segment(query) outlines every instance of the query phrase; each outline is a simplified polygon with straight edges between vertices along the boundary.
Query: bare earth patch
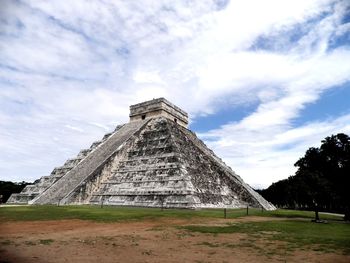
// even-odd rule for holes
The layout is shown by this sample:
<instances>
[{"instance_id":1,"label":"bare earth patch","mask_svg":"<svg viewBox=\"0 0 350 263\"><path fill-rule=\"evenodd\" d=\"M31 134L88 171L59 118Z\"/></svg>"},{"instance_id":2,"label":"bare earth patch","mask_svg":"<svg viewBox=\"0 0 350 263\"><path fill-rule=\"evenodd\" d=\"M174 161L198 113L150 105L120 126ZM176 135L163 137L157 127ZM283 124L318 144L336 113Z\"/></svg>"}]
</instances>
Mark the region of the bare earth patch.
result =
<instances>
[{"instance_id":1,"label":"bare earth patch","mask_svg":"<svg viewBox=\"0 0 350 263\"><path fill-rule=\"evenodd\" d=\"M147 220L134 222L100 223L78 220L19 222L9 222L0 224L0 263L25 262L47 263L62 262L157 262L279 262L350 262L350 256L334 252L316 251L312 249L300 250L290 250L283 241L271 241L241 233L219 234L207 234L190 232L178 227L186 225L224 225L228 223L237 222L272 220L285 220L282 218L246 217L235 219L167 219Z\"/></svg>"}]
</instances>

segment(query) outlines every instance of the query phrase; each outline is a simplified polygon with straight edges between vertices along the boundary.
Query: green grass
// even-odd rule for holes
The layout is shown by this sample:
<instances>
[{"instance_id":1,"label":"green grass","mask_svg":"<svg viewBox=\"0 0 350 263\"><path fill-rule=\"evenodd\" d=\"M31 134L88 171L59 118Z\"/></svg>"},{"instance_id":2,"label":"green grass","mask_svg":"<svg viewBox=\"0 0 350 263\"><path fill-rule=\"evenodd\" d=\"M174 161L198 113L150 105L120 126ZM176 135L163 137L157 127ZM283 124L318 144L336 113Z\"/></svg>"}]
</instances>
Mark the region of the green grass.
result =
<instances>
[{"instance_id":1,"label":"green grass","mask_svg":"<svg viewBox=\"0 0 350 263\"><path fill-rule=\"evenodd\" d=\"M317 245L314 249L318 251L328 251L332 249L342 249L346 254L350 254L350 224L338 222L333 222L326 224L321 224L313 223L308 220L292 220L256 222L238 223L222 227L218 226L186 226L183 228L194 232L218 234L229 233L244 233L253 239L258 239L262 238L269 241L284 241L288 243L288 248L291 250L308 246Z\"/></svg>"},{"instance_id":2,"label":"green grass","mask_svg":"<svg viewBox=\"0 0 350 263\"><path fill-rule=\"evenodd\" d=\"M102 208L98 206L19 206L10 207L0 207L0 221L22 221L45 220L53 220L74 219L89 220L101 222L114 222L124 220L133 220L152 219L168 217L185 218L207 217L212 218L223 218L224 214L222 209L206 209L198 210L176 209L166 209L162 211L158 208L115 207L111 207L105 206ZM304 211L287 210L265 211L263 212L259 209L249 209L249 215L252 216L279 217L296 218L314 218L314 212ZM246 216L246 209L227 209L227 218L234 218ZM341 220L341 217L330 215L321 215L321 219L332 220Z\"/></svg>"}]
</instances>

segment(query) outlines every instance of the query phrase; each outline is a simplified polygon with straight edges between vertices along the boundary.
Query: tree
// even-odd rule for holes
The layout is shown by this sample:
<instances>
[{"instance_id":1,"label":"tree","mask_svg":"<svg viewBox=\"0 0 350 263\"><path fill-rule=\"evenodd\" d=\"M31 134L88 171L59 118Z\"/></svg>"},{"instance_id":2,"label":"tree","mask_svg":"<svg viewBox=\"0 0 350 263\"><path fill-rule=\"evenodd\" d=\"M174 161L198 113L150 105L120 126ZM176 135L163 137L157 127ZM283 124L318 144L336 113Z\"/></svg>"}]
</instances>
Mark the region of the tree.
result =
<instances>
[{"instance_id":1,"label":"tree","mask_svg":"<svg viewBox=\"0 0 350 263\"><path fill-rule=\"evenodd\" d=\"M307 193L304 193L310 206L313 206L317 215L318 209L323 209L329 211L335 210L344 212L346 219L349 219L349 207L350 197L347 188L349 186L350 166L350 139L348 135L341 133L325 138L322 142L320 148L313 148L308 149L304 156L295 163L298 168L295 176L307 185Z\"/></svg>"},{"instance_id":2,"label":"tree","mask_svg":"<svg viewBox=\"0 0 350 263\"><path fill-rule=\"evenodd\" d=\"M296 175L297 177L301 178L308 187L308 193L309 202L312 201L316 209L320 208L331 211L334 210L344 212L346 219L349 219L349 207L350 197L346 188L349 186L350 166L350 139L348 135L341 133L338 134L327 137L323 140L320 148L311 148L305 152L305 156L298 160L295 164L298 168Z\"/></svg>"},{"instance_id":3,"label":"tree","mask_svg":"<svg viewBox=\"0 0 350 263\"><path fill-rule=\"evenodd\" d=\"M261 191L261 194L268 200L281 207L304 209L314 209L316 218L319 210L338 212L345 213L345 220L350 220L350 192L348 188L350 185L350 137L342 133L324 138L319 148L313 147L309 148L303 157L298 160L295 164L298 169L295 175L272 184L269 188Z\"/></svg>"},{"instance_id":4,"label":"tree","mask_svg":"<svg viewBox=\"0 0 350 263\"><path fill-rule=\"evenodd\" d=\"M333 201L338 210L343 211L347 220L350 220L350 193L348 189L350 185L350 138L347 134L340 133L335 136L333 135L324 139L320 148L323 155L325 159L325 176L327 177L331 184L330 186L332 190L331 194L333 198Z\"/></svg>"}]
</instances>

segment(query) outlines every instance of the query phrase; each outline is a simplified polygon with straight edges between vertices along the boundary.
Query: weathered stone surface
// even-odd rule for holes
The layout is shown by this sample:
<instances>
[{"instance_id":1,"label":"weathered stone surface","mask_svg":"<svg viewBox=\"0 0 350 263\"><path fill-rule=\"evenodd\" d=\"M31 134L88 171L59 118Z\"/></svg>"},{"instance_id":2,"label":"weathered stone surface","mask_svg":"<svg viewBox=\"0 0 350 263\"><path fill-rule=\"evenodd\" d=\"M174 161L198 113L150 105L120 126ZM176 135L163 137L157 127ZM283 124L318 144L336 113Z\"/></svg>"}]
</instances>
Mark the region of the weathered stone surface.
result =
<instances>
[{"instance_id":1,"label":"weathered stone surface","mask_svg":"<svg viewBox=\"0 0 350 263\"><path fill-rule=\"evenodd\" d=\"M187 129L188 121L188 114L184 111L170 102L163 98L155 99L130 106L130 122L139 120L152 118L159 117L164 117L174 121Z\"/></svg>"},{"instance_id":2,"label":"weathered stone surface","mask_svg":"<svg viewBox=\"0 0 350 263\"><path fill-rule=\"evenodd\" d=\"M99 204L137 206L194 208L207 207L245 207L247 204L254 207L263 207L269 210L275 208L254 191L237 175L227 166L190 131L165 118L161 117L150 120L147 125L132 136L119 151L115 153L101 170L92 175L85 181L66 199L66 203L75 204Z\"/></svg>"},{"instance_id":3,"label":"weathered stone surface","mask_svg":"<svg viewBox=\"0 0 350 263\"><path fill-rule=\"evenodd\" d=\"M97 169L105 164L108 159L123 143L146 123L146 121L139 121L126 124L104 142L95 147L93 151L85 158L59 180L46 189L41 195L29 202L33 204L47 204L66 203L65 198L82 182Z\"/></svg>"},{"instance_id":4,"label":"weathered stone surface","mask_svg":"<svg viewBox=\"0 0 350 263\"><path fill-rule=\"evenodd\" d=\"M267 210L275 209L275 207L264 199L248 185L204 144L195 134L173 119L174 113L171 117L160 114L143 120L133 120L111 133L106 135L101 142L93 143L89 150L84 150L79 153L77 158L68 160L62 168L55 168L51 176L42 178L33 186L29 186L20 193L17 198L35 204L100 204L132 206L195 208L210 207L220 207L235 208L248 206L257 207L262 207Z\"/></svg>"}]
</instances>

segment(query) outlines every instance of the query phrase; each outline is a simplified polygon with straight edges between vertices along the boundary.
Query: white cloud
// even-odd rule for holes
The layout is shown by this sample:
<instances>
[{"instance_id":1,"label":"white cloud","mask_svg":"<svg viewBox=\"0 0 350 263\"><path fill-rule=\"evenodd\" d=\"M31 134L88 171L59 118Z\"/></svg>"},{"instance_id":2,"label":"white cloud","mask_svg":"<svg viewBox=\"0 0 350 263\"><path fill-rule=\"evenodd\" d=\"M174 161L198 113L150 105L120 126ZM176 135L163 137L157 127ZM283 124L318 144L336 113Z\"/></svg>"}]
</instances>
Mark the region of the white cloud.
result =
<instances>
[{"instance_id":1,"label":"white cloud","mask_svg":"<svg viewBox=\"0 0 350 263\"><path fill-rule=\"evenodd\" d=\"M209 139L214 136L221 138L216 141L209 140L207 144L232 167L239 174L249 183L255 187L267 187L271 183L285 178L295 173L294 163L303 156L306 150L310 147L319 147L322 139L332 134L343 133L350 134L350 114L346 114L335 119L328 119L324 121L312 122L296 128L282 129L258 134L241 129L239 130L235 129L237 125L231 125L216 131L212 131L207 134L201 134L202 139Z\"/></svg>"},{"instance_id":2,"label":"white cloud","mask_svg":"<svg viewBox=\"0 0 350 263\"><path fill-rule=\"evenodd\" d=\"M349 7L348 1L326 0L280 1L276 0L222 1L147 1L142 3L131 1L58 1L15 1L5 0L0 3L0 101L0 179L23 180L32 180L49 173L52 168L60 164L116 125L128 120L128 105L148 99L164 96L189 112L193 118L208 114L214 114L224 108L239 107L249 104L257 105L256 110L243 119L230 123L205 134L219 154L232 163L233 168L252 184L268 184L274 179L288 176L296 155L307 146L300 146L309 142L308 132L314 126L293 127L293 121L308 104L316 102L324 92L350 80L350 50L348 46L329 46L335 41L349 33L349 26L342 21ZM338 119L336 124L331 120L317 125L329 125L322 136L346 122L345 117ZM300 138L282 151L278 147L286 147L285 138ZM259 178L254 167L260 167ZM277 171L279 175L268 176ZM237 167L236 162L243 164Z\"/></svg>"}]
</instances>

